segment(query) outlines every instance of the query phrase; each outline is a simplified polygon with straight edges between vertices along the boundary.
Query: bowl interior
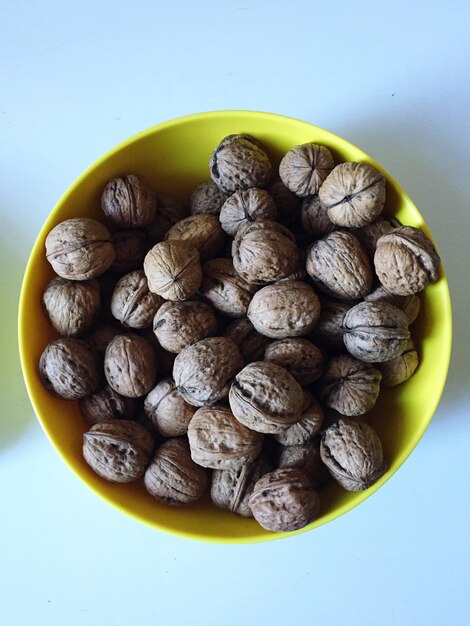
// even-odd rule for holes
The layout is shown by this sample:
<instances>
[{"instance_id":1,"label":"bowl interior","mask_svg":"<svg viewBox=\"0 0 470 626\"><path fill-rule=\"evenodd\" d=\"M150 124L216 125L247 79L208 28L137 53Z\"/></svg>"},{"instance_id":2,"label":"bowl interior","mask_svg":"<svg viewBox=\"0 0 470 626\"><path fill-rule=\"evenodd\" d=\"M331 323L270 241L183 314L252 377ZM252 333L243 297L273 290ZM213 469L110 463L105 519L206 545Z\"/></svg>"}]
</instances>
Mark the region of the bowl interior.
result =
<instances>
[{"instance_id":1,"label":"bowl interior","mask_svg":"<svg viewBox=\"0 0 470 626\"><path fill-rule=\"evenodd\" d=\"M208 163L212 150L223 137L232 133L250 133L264 143L275 166L286 151L295 145L311 141L323 144L331 150L337 162L346 160L368 162L382 171L387 179L386 211L396 215L403 223L419 227L430 235L422 217L406 193L376 162L358 148L329 132L304 122L272 114L242 111L229 111L193 115L155 126L118 146L90 167L65 193L47 219L34 245L24 277L19 310L19 337L22 366L29 395L39 421L57 451L73 471L96 493L120 510L158 529L200 540L227 542L252 542L275 539L294 533L277 534L265 531L253 520L242 518L211 506L209 499L185 509L176 509L160 505L147 494L142 484L114 485L97 477L84 461L81 452L82 434L87 428L79 413L78 404L54 398L43 387L38 374L39 357L48 342L57 337L43 314L41 303L42 293L53 272L44 255L44 240L51 228L64 219L80 216L101 217L100 198L103 187L110 178L131 172L142 174L159 190L184 200L197 184L209 178ZM394 389L383 390L369 420L381 437L389 464L388 472L366 492L349 493L334 484L321 492L322 506L320 518L299 532L304 532L331 520L354 507L380 487L405 461L423 434L438 404L446 378L451 348L451 317L449 293L444 271L441 269L440 279L423 293L420 316L411 328L418 347L420 365L415 375L406 383Z\"/></svg>"}]
</instances>

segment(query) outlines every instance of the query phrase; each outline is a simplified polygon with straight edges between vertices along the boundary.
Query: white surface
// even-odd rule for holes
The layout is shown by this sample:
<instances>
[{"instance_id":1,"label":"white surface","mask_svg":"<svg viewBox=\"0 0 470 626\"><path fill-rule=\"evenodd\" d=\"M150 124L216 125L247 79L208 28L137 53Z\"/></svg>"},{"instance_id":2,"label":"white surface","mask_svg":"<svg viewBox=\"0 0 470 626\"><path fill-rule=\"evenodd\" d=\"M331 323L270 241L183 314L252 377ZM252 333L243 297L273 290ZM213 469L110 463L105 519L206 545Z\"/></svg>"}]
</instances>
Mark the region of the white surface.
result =
<instances>
[{"instance_id":1,"label":"white surface","mask_svg":"<svg viewBox=\"0 0 470 626\"><path fill-rule=\"evenodd\" d=\"M1 308L0 535L0 619L5 626L34 626L219 625L303 626L313 624L458 626L470 623L468 592L468 478L469 414L468 317L470 287L468 273L470 126L469 2L331 2L230 0L226 2L71 2L3 2L0 26L0 103ZM452 292L455 324L454 354L446 391L428 431L406 464L378 493L344 517L313 532L283 541L253 546L223 546L193 543L155 532L114 511L85 488L63 464L40 429L27 398L21 376L16 343L16 311L21 277L35 236L54 203L78 175L101 154L125 138L153 124L187 113L232 108L267 110L308 120L347 138L375 157L409 192L432 229L447 268Z\"/></svg>"}]
</instances>

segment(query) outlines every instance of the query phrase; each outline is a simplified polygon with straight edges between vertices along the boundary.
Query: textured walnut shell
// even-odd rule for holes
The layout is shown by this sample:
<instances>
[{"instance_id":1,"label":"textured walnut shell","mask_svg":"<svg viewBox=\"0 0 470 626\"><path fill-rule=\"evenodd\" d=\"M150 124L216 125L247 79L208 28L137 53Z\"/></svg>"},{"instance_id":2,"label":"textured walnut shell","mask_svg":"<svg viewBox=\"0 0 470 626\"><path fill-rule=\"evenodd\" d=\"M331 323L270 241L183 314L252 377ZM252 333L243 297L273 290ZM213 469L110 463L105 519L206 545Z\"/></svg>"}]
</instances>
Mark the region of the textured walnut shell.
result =
<instances>
[{"instance_id":1,"label":"textured walnut shell","mask_svg":"<svg viewBox=\"0 0 470 626\"><path fill-rule=\"evenodd\" d=\"M167 233L166 240L169 241L182 240L194 246L199 252L202 261L215 257L222 251L226 238L220 224L217 216L206 214L199 214L187 217L174 224Z\"/></svg>"},{"instance_id":2,"label":"textured walnut shell","mask_svg":"<svg viewBox=\"0 0 470 626\"><path fill-rule=\"evenodd\" d=\"M133 419L137 412L137 407L136 400L122 396L106 384L103 388L84 398L79 401L79 405L80 411L86 423L90 426L101 422L105 422L115 419Z\"/></svg>"},{"instance_id":3,"label":"textured walnut shell","mask_svg":"<svg viewBox=\"0 0 470 626\"><path fill-rule=\"evenodd\" d=\"M379 394L382 375L379 370L369 364L358 360L348 355L340 355L330 359L326 366L322 377L319 383L319 393L321 398L327 406L346 416L358 416L369 412L375 405Z\"/></svg>"},{"instance_id":4,"label":"textured walnut shell","mask_svg":"<svg viewBox=\"0 0 470 626\"><path fill-rule=\"evenodd\" d=\"M257 332L251 322L248 318L241 318L229 324L225 331L224 336L228 337L233 340L238 347L243 358L246 364L253 361L263 360L265 349L268 343L268 338Z\"/></svg>"},{"instance_id":5,"label":"textured walnut shell","mask_svg":"<svg viewBox=\"0 0 470 626\"><path fill-rule=\"evenodd\" d=\"M147 278L150 291L159 295L168 300L175 301L186 300L195 294L199 288L202 278L202 272L198 250L185 241L174 240L158 243L148 252L144 260L144 271Z\"/></svg>"},{"instance_id":6,"label":"textured walnut shell","mask_svg":"<svg viewBox=\"0 0 470 626\"><path fill-rule=\"evenodd\" d=\"M176 357L173 370L173 376L177 388L189 404L196 406L201 406L213 404L227 396L233 378L243 365L243 361L237 346L231 339L224 337L213 337L201 340L184 349Z\"/></svg>"},{"instance_id":7,"label":"textured walnut shell","mask_svg":"<svg viewBox=\"0 0 470 626\"><path fill-rule=\"evenodd\" d=\"M143 270L136 270L125 275L117 283L112 296L111 303L111 311L114 317L127 327L138 329L148 328L152 323L155 314L163 303L163 299L158 295L149 291L147 279Z\"/></svg>"},{"instance_id":8,"label":"textured walnut shell","mask_svg":"<svg viewBox=\"0 0 470 626\"><path fill-rule=\"evenodd\" d=\"M280 178L275 177L268 186L267 190L274 201L277 208L278 221L288 227L297 223L299 218L300 207L301 199L286 187Z\"/></svg>"},{"instance_id":9,"label":"textured walnut shell","mask_svg":"<svg viewBox=\"0 0 470 626\"><path fill-rule=\"evenodd\" d=\"M194 190L191 195L190 204L190 212L192 215L203 214L207 214L218 215L223 204L227 197L213 182L199 184Z\"/></svg>"},{"instance_id":10,"label":"textured walnut shell","mask_svg":"<svg viewBox=\"0 0 470 626\"><path fill-rule=\"evenodd\" d=\"M71 280L86 280L103 274L111 265L115 257L115 252L111 240L111 235L104 225L91 218L76 218L62 221L50 231L45 240L46 257L56 273L63 278Z\"/></svg>"},{"instance_id":11,"label":"textured walnut shell","mask_svg":"<svg viewBox=\"0 0 470 626\"><path fill-rule=\"evenodd\" d=\"M159 382L153 390L147 396L144 403L144 409L145 413L158 432L165 437L175 437L186 434L190 420L194 414L196 409L185 401L181 393L177 390L174 382L170 377Z\"/></svg>"},{"instance_id":12,"label":"textured walnut shell","mask_svg":"<svg viewBox=\"0 0 470 626\"><path fill-rule=\"evenodd\" d=\"M320 315L320 301L314 291L308 284L298 281L270 285L263 288L254 295L248 309L248 317L258 332L272 338L294 337L308 334L314 327Z\"/></svg>"},{"instance_id":13,"label":"textured walnut shell","mask_svg":"<svg viewBox=\"0 0 470 626\"><path fill-rule=\"evenodd\" d=\"M388 217L383 216L364 226L354 230L354 234L358 239L371 258L374 256L378 240L384 235L389 233L393 230L401 225L398 220L390 216Z\"/></svg>"},{"instance_id":14,"label":"textured walnut shell","mask_svg":"<svg viewBox=\"0 0 470 626\"><path fill-rule=\"evenodd\" d=\"M313 243L308 251L306 268L308 273L319 289L331 296L344 300L361 298L371 291L373 276L372 269L367 254L355 236L347 232L340 232L336 231Z\"/></svg>"},{"instance_id":15,"label":"textured walnut shell","mask_svg":"<svg viewBox=\"0 0 470 626\"><path fill-rule=\"evenodd\" d=\"M265 361L259 361L248 364L237 375L230 389L229 401L232 412L241 423L255 431L262 433L278 433L301 419L304 398L302 389L295 379L283 368L273 363Z\"/></svg>"},{"instance_id":16,"label":"textured walnut shell","mask_svg":"<svg viewBox=\"0 0 470 626\"><path fill-rule=\"evenodd\" d=\"M208 485L208 479L206 471L191 459L189 445L185 439L178 438L169 440L158 447L145 473L144 478L145 487L150 494L161 503L173 506L179 506L193 503L203 497Z\"/></svg>"},{"instance_id":17,"label":"textured walnut shell","mask_svg":"<svg viewBox=\"0 0 470 626\"><path fill-rule=\"evenodd\" d=\"M124 273L141 268L146 254L151 247L144 230L127 230L125 231L117 231L112 234L111 238L115 251L115 258L110 268L113 272Z\"/></svg>"},{"instance_id":18,"label":"textured walnut shell","mask_svg":"<svg viewBox=\"0 0 470 626\"><path fill-rule=\"evenodd\" d=\"M91 327L100 307L100 293L98 284L95 280L83 281L70 281L56 276L47 286L43 295L43 304L49 320L54 329L62 336L71 337L82 337Z\"/></svg>"},{"instance_id":19,"label":"textured walnut shell","mask_svg":"<svg viewBox=\"0 0 470 626\"><path fill-rule=\"evenodd\" d=\"M409 226L405 226L396 229L378 240L374 258L375 270L380 281L387 291L394 294L405 296L418 293L424 289L429 282L437 281L440 264L440 258L431 240L420 230Z\"/></svg>"},{"instance_id":20,"label":"textured walnut shell","mask_svg":"<svg viewBox=\"0 0 470 626\"><path fill-rule=\"evenodd\" d=\"M372 166L366 163L346 162L336 166L324 182L319 192L320 199L327 209L329 219L334 223L343 227L357 228L365 225L376 219L382 211L385 203L385 177Z\"/></svg>"},{"instance_id":21,"label":"textured walnut shell","mask_svg":"<svg viewBox=\"0 0 470 626\"><path fill-rule=\"evenodd\" d=\"M188 211L181 203L171 196L157 192L156 197L156 207L155 216L151 223L146 228L147 235L151 243L155 244L162 241L170 228L179 221L188 215Z\"/></svg>"},{"instance_id":22,"label":"textured walnut shell","mask_svg":"<svg viewBox=\"0 0 470 626\"><path fill-rule=\"evenodd\" d=\"M125 329L118 323L110 324L101 323L93 326L86 338L87 343L100 354L104 355L107 347L110 342L114 337L125 333Z\"/></svg>"},{"instance_id":23,"label":"textured walnut shell","mask_svg":"<svg viewBox=\"0 0 470 626\"><path fill-rule=\"evenodd\" d=\"M218 311L230 317L238 317L246 315L250 301L259 287L246 281L243 277L236 272L230 259L224 258L218 258L205 262L202 267L203 277L199 292L200 296L206 300Z\"/></svg>"},{"instance_id":24,"label":"textured walnut shell","mask_svg":"<svg viewBox=\"0 0 470 626\"><path fill-rule=\"evenodd\" d=\"M276 532L288 532L297 530L304 527L316 518L320 509L320 500L317 492L312 488L309 478L303 471L296 468L276 469L265 475L257 481L252 494L249 499L249 505L255 518L264 529Z\"/></svg>"},{"instance_id":25,"label":"textured walnut shell","mask_svg":"<svg viewBox=\"0 0 470 626\"><path fill-rule=\"evenodd\" d=\"M281 161L279 168L279 174L281 179L285 186L298 196L302 197L317 194L323 182L330 173L334 166L334 160L329 150L325 147L312 142L296 146L287 153Z\"/></svg>"},{"instance_id":26,"label":"textured walnut shell","mask_svg":"<svg viewBox=\"0 0 470 626\"><path fill-rule=\"evenodd\" d=\"M125 397L140 397L146 395L152 388L155 382L157 371L154 351L151 345L146 339L134 334L117 335L109 344L105 352L104 365L105 375L109 386Z\"/></svg>"},{"instance_id":27,"label":"textured walnut shell","mask_svg":"<svg viewBox=\"0 0 470 626\"><path fill-rule=\"evenodd\" d=\"M101 198L101 206L106 217L114 224L120 228L140 228L148 225L153 219L155 215L155 193L146 181L142 177L131 174L125 176L114 178L106 185Z\"/></svg>"},{"instance_id":28,"label":"textured walnut shell","mask_svg":"<svg viewBox=\"0 0 470 626\"><path fill-rule=\"evenodd\" d=\"M326 430L322 438L320 450L322 460L335 480L345 489L349 491L362 491L368 488L382 476L386 469L381 441L373 428L366 423L348 419L341 419Z\"/></svg>"},{"instance_id":29,"label":"textured walnut shell","mask_svg":"<svg viewBox=\"0 0 470 626\"><path fill-rule=\"evenodd\" d=\"M364 298L368 302L375 302L382 301L387 302L392 305L399 308L404 311L408 319L408 323L411 324L417 319L420 309L421 302L419 296L415 294L412 294L408 296L401 296L394 294L390 294L383 286L379 285L378 287Z\"/></svg>"},{"instance_id":30,"label":"textured walnut shell","mask_svg":"<svg viewBox=\"0 0 470 626\"><path fill-rule=\"evenodd\" d=\"M165 302L156 314L153 323L153 330L160 344L165 350L176 353L188 346L202 339L215 335L217 328L217 320L211 307L200 301L184 301L182 302Z\"/></svg>"},{"instance_id":31,"label":"textured walnut shell","mask_svg":"<svg viewBox=\"0 0 470 626\"><path fill-rule=\"evenodd\" d=\"M293 337L279 340L270 343L267 347L264 354L264 360L273 362L283 367L303 386L308 385L318 379L321 374L323 367L323 356L321 352L313 343L306 339Z\"/></svg>"},{"instance_id":32,"label":"textured walnut shell","mask_svg":"<svg viewBox=\"0 0 470 626\"><path fill-rule=\"evenodd\" d=\"M324 412L317 400L310 392L303 390L303 396L304 402L300 420L295 423L288 428L274 435L275 439L284 446L300 445L310 443L320 431L324 418Z\"/></svg>"},{"instance_id":33,"label":"textured walnut shell","mask_svg":"<svg viewBox=\"0 0 470 626\"><path fill-rule=\"evenodd\" d=\"M394 387L406 381L413 375L417 368L419 363L418 354L411 339L409 338L402 353L395 358L386 362L376 364L375 367L382 373L382 386L389 387Z\"/></svg>"},{"instance_id":34,"label":"textured walnut shell","mask_svg":"<svg viewBox=\"0 0 470 626\"><path fill-rule=\"evenodd\" d=\"M376 363L390 360L398 356L403 351L410 336L407 316L402 310L384 301L377 302L363 302L356 305L349 310L345 316L343 322L344 333L343 338L346 348L352 355L361 360L370 363Z\"/></svg>"},{"instance_id":35,"label":"textured walnut shell","mask_svg":"<svg viewBox=\"0 0 470 626\"><path fill-rule=\"evenodd\" d=\"M335 350L340 349L344 349L343 334L343 323L344 317L351 307L354 306L355 302L349 302L341 301L322 296L321 299L321 305L320 316L309 338L314 342L318 344Z\"/></svg>"},{"instance_id":36,"label":"textured walnut shell","mask_svg":"<svg viewBox=\"0 0 470 626\"><path fill-rule=\"evenodd\" d=\"M338 226L329 220L327 209L322 203L318 195L312 195L314 196L309 196L304 199L301 206L300 217L303 230L309 235L318 238L325 236L335 230Z\"/></svg>"},{"instance_id":37,"label":"textured walnut shell","mask_svg":"<svg viewBox=\"0 0 470 626\"><path fill-rule=\"evenodd\" d=\"M239 229L246 224L257 220L264 219L274 220L277 216L277 209L274 201L266 190L254 188L238 191L225 200L220 212L219 218L222 229L230 236L235 236Z\"/></svg>"},{"instance_id":38,"label":"textured walnut shell","mask_svg":"<svg viewBox=\"0 0 470 626\"><path fill-rule=\"evenodd\" d=\"M119 483L126 483L131 482L139 478L144 474L145 468L153 451L154 443L153 439L146 429L136 422L127 420L111 420L93 425L83 436L83 455L85 460L98 475L109 481Z\"/></svg>"},{"instance_id":39,"label":"textured walnut shell","mask_svg":"<svg viewBox=\"0 0 470 626\"><path fill-rule=\"evenodd\" d=\"M316 489L320 488L329 478L329 472L321 459L319 442L311 443L300 445L291 445L283 446L280 453L278 463L278 468L296 468L304 471L310 480L311 485Z\"/></svg>"},{"instance_id":40,"label":"textured walnut shell","mask_svg":"<svg viewBox=\"0 0 470 626\"><path fill-rule=\"evenodd\" d=\"M81 399L95 391L100 381L100 372L97 355L85 341L72 338L63 338L49 343L41 355L39 363L39 371L42 381L49 391L64 399L71 400Z\"/></svg>"}]
</instances>

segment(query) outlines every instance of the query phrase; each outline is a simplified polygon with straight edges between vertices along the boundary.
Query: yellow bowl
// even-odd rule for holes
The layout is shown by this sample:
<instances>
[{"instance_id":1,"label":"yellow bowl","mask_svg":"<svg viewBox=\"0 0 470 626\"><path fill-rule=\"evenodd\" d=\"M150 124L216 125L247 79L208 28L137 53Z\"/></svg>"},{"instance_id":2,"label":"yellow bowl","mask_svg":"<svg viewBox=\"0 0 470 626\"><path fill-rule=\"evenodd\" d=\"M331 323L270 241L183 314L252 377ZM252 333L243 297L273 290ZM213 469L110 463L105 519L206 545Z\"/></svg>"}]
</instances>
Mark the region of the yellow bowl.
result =
<instances>
[{"instance_id":1,"label":"yellow bowl","mask_svg":"<svg viewBox=\"0 0 470 626\"><path fill-rule=\"evenodd\" d=\"M221 111L184 117L157 125L127 140L109 152L84 172L66 192L49 215L34 245L24 277L19 308L19 342L23 373L30 398L40 423L53 445L66 463L94 492L123 512L157 529L192 539L231 543L256 542L275 539L297 533L271 533L264 530L255 522L213 507L208 499L189 508L176 509L160 505L146 492L142 484L116 485L100 479L82 459L82 433L87 429L78 409L78 403L60 400L49 394L43 386L38 375L38 362L45 345L56 337L42 311L41 296L53 273L43 251L46 234L61 220L78 216L100 217L100 197L103 187L110 178L130 172L140 173L149 179L157 190L184 199L198 183L209 178L208 163L211 151L224 136L233 133L248 133L262 141L276 166L284 153L295 145L311 141L325 145L331 150L337 162L341 160L369 162L383 172L387 180L386 209L396 215L403 223L418 227L430 235L422 217L404 190L372 159L358 148L338 136L305 122L273 114L245 111ZM382 439L390 470L366 492L349 493L334 484L322 491L321 515L310 525L298 532L305 532L332 520L353 508L382 486L409 456L426 429L438 404L445 383L451 351L451 305L445 272L442 268L438 282L428 287L423 294L421 314L411 329L417 343L421 362L416 374L406 383L394 389L383 389L370 420Z\"/></svg>"}]
</instances>

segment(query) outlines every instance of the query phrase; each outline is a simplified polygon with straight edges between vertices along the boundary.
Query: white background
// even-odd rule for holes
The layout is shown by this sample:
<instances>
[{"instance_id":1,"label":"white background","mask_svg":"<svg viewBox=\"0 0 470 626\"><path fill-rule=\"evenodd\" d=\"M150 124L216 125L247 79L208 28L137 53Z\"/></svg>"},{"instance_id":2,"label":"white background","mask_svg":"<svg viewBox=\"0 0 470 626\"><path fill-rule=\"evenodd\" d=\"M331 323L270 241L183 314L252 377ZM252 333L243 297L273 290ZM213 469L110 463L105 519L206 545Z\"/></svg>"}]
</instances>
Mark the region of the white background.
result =
<instances>
[{"instance_id":1,"label":"white background","mask_svg":"<svg viewBox=\"0 0 470 626\"><path fill-rule=\"evenodd\" d=\"M398 1L329 2L224 0L192 2L123 1L93 2L3 0L0 25L0 146L1 269L0 572L0 620L5 626L238 625L458 626L470 623L468 584L469 572L469 325L470 145L470 12L468 2ZM454 352L446 390L434 418L420 444L402 468L379 492L347 515L311 533L267 544L242 546L205 545L160 534L116 512L84 487L58 458L36 421L21 378L16 339L17 302L23 270L38 230L53 205L76 177L101 154L132 134L161 121L196 111L239 108L269 111L289 115L320 125L352 141L378 160L409 192L432 230L448 272L454 307Z\"/></svg>"}]
</instances>

